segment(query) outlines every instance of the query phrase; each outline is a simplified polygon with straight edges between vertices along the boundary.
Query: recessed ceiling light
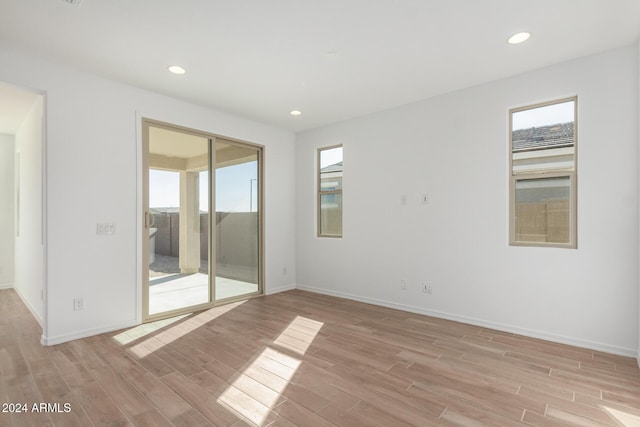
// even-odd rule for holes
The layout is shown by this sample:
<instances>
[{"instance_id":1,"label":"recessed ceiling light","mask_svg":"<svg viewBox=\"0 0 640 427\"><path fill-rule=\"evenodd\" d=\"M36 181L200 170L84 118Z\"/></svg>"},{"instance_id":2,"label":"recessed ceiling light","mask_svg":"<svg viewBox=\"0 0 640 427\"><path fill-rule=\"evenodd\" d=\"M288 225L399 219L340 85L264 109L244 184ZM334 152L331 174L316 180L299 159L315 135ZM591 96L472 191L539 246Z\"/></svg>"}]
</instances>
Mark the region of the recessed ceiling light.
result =
<instances>
[{"instance_id":1,"label":"recessed ceiling light","mask_svg":"<svg viewBox=\"0 0 640 427\"><path fill-rule=\"evenodd\" d=\"M186 69L180 66L176 65L171 65L173 66L169 66L168 69L171 73L179 75L182 75L186 73Z\"/></svg>"},{"instance_id":2,"label":"recessed ceiling light","mask_svg":"<svg viewBox=\"0 0 640 427\"><path fill-rule=\"evenodd\" d=\"M507 42L513 45L522 43L526 41L530 38L531 34L528 32L521 32L515 34L508 38Z\"/></svg>"},{"instance_id":3,"label":"recessed ceiling light","mask_svg":"<svg viewBox=\"0 0 640 427\"><path fill-rule=\"evenodd\" d=\"M299 116L303 113L301 111L297 110L292 110L291 112L290 110L290 115L295 116Z\"/></svg>"}]
</instances>

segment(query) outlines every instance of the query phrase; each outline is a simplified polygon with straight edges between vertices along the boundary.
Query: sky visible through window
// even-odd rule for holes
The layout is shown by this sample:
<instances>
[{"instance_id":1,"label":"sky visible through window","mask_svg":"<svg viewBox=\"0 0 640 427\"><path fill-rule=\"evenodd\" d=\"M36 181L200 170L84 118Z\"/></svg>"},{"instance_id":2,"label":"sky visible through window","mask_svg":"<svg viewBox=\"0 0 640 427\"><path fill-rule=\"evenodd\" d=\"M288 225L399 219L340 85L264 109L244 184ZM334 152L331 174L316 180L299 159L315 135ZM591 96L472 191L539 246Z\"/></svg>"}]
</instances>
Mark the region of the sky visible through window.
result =
<instances>
[{"instance_id":1,"label":"sky visible through window","mask_svg":"<svg viewBox=\"0 0 640 427\"><path fill-rule=\"evenodd\" d=\"M534 127L538 127L570 122L574 122L574 101L559 103L543 107L530 109L513 113L512 126L512 130L528 129Z\"/></svg>"},{"instance_id":2,"label":"sky visible through window","mask_svg":"<svg viewBox=\"0 0 640 427\"><path fill-rule=\"evenodd\" d=\"M335 147L337 148L322 150L321 152L320 165L320 169L337 163L343 161L343 147Z\"/></svg>"},{"instance_id":3,"label":"sky visible through window","mask_svg":"<svg viewBox=\"0 0 640 427\"><path fill-rule=\"evenodd\" d=\"M216 212L242 212L257 211L258 203L257 161L254 161L216 169ZM149 208L178 208L180 204L180 172L149 169ZM201 211L208 211L208 172L204 171L199 174L200 197L199 202Z\"/></svg>"}]
</instances>

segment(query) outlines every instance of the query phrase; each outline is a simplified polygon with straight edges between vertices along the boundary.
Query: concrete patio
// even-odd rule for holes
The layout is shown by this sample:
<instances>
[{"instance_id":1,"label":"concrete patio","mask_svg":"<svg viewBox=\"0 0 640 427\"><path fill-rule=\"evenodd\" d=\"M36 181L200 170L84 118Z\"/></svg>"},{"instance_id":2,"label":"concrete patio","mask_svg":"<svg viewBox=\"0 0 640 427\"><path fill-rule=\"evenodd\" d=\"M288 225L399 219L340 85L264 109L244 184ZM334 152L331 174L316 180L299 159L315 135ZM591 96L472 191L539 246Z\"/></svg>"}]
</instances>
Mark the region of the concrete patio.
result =
<instances>
[{"instance_id":1,"label":"concrete patio","mask_svg":"<svg viewBox=\"0 0 640 427\"><path fill-rule=\"evenodd\" d=\"M191 274L180 274L177 257L158 255L150 266L149 297L149 314L154 314L209 302L208 287L208 269L205 260L201 266L200 272ZM215 299L218 301L242 295L258 292L257 284L221 277L215 277Z\"/></svg>"}]
</instances>

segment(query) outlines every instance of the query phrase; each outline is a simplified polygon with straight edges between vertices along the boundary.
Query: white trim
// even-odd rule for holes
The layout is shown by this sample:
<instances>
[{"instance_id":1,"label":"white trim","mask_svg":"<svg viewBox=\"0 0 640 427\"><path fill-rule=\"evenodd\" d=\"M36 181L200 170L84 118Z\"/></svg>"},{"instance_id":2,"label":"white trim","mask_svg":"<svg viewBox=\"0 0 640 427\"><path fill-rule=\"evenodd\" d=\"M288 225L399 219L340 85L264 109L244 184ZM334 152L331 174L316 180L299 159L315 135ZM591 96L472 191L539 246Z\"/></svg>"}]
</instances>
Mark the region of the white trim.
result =
<instances>
[{"instance_id":1,"label":"white trim","mask_svg":"<svg viewBox=\"0 0 640 427\"><path fill-rule=\"evenodd\" d=\"M544 340L603 352L628 357L638 357L638 362L640 365L640 357L635 349L613 346L608 344L573 338L569 337L526 328L522 328L510 325L464 316L397 303L330 290L323 289L310 286L298 285L295 289L321 294L343 298L356 301L404 311L463 323L471 325L478 326Z\"/></svg>"},{"instance_id":2,"label":"white trim","mask_svg":"<svg viewBox=\"0 0 640 427\"><path fill-rule=\"evenodd\" d=\"M17 294L20 298L21 300L27 308L31 313L42 329L43 324L43 320L40 316L35 309L23 295L18 287L13 288Z\"/></svg>"},{"instance_id":3,"label":"white trim","mask_svg":"<svg viewBox=\"0 0 640 427\"><path fill-rule=\"evenodd\" d=\"M0 290L14 289L14 284L12 283L8 283L4 284L0 284Z\"/></svg>"},{"instance_id":4,"label":"white trim","mask_svg":"<svg viewBox=\"0 0 640 427\"><path fill-rule=\"evenodd\" d=\"M136 294L135 308L136 324L142 324L143 312L143 282L142 278L143 258L142 247L143 249L143 228L144 226L142 218L144 217L143 200L143 162L142 121L144 116L140 111L136 111L135 115L136 141L136 235Z\"/></svg>"},{"instance_id":5,"label":"white trim","mask_svg":"<svg viewBox=\"0 0 640 427\"><path fill-rule=\"evenodd\" d=\"M639 336L638 348L636 352L636 358L638 367L640 367L640 330L636 330L638 331L637 333ZM638 134L640 134L640 112L639 110L638 123ZM634 326L638 326L640 329L640 315L637 320L638 325L634 325ZM638 44L638 52L640 55L640 41ZM638 74L638 80L640 84L640 71ZM640 299L638 302L638 306L640 306ZM640 98L640 89L638 93L638 94ZM638 157L637 161L640 161L640 157ZM640 142L640 138L638 142L639 144ZM637 195L640 196L640 193ZM640 239L640 236L637 237ZM639 266L640 268L640 264L639 262Z\"/></svg>"},{"instance_id":6,"label":"white trim","mask_svg":"<svg viewBox=\"0 0 640 427\"><path fill-rule=\"evenodd\" d=\"M41 336L41 345L48 346L55 345L70 341L89 337L106 333L117 331L121 329L130 328L141 324L134 319L126 322L103 327L83 330L52 337Z\"/></svg>"},{"instance_id":7,"label":"white trim","mask_svg":"<svg viewBox=\"0 0 640 427\"><path fill-rule=\"evenodd\" d=\"M289 284L291 285L287 285L279 287L265 289L264 295L271 295L279 293L294 290L298 287L294 284Z\"/></svg>"},{"instance_id":8,"label":"white trim","mask_svg":"<svg viewBox=\"0 0 640 427\"><path fill-rule=\"evenodd\" d=\"M42 312L42 321L40 321L43 336L47 335L49 320L49 304L48 281L49 275L48 252L48 199L48 157L49 153L48 146L48 98L49 96L47 91L39 92L42 99L42 107L41 112L42 116L41 137L41 160L42 197L41 228L42 258L42 286L41 290Z\"/></svg>"}]
</instances>

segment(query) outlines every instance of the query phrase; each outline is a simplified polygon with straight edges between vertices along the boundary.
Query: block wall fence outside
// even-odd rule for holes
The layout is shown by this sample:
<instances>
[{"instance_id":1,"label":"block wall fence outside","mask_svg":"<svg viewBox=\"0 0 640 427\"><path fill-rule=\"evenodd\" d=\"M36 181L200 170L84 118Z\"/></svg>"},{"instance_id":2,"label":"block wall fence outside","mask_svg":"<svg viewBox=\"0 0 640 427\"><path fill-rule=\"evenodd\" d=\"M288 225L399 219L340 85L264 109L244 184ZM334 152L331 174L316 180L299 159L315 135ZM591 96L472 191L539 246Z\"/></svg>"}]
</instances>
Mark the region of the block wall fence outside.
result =
<instances>
[{"instance_id":1,"label":"block wall fence outside","mask_svg":"<svg viewBox=\"0 0 640 427\"><path fill-rule=\"evenodd\" d=\"M258 225L259 221L257 212L216 212L215 254L216 260L216 276L257 284L257 277L259 261L258 244ZM153 236L155 254L173 257L179 257L179 212L153 214L153 223L156 230ZM200 259L206 263L208 259L208 213L200 213Z\"/></svg>"},{"instance_id":2,"label":"block wall fence outside","mask_svg":"<svg viewBox=\"0 0 640 427\"><path fill-rule=\"evenodd\" d=\"M346 297L635 357L638 350L639 214L638 151L638 45L633 45L561 64L298 134L296 140L296 211L297 283L299 288ZM578 134L577 157L578 249L518 247L508 245L509 180L508 113L511 108L578 95ZM343 239L324 239L315 237L315 152L318 147L340 144L344 147ZM423 281L431 284L432 294L420 292ZM420 194L428 194L428 205L420 203ZM400 279L406 279L408 290L400 290Z\"/></svg>"}]
</instances>

